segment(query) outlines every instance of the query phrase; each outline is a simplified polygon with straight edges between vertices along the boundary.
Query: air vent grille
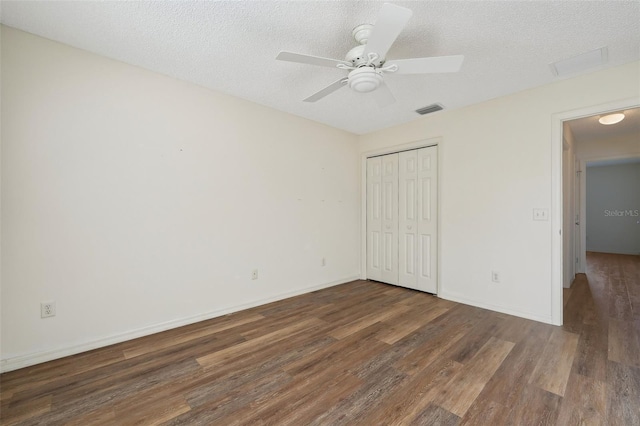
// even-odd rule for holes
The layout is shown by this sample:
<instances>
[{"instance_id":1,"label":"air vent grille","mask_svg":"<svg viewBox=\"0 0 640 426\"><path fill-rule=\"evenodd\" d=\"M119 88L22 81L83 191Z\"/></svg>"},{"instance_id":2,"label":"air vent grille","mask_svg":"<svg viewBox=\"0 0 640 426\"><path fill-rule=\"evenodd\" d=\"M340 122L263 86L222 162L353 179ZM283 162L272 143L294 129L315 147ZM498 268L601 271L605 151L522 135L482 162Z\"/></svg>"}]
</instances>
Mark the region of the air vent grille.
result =
<instances>
[{"instance_id":1,"label":"air vent grille","mask_svg":"<svg viewBox=\"0 0 640 426\"><path fill-rule=\"evenodd\" d=\"M442 105L438 104L433 104L416 110L417 113L423 115L431 113L442 110L444 109Z\"/></svg>"}]
</instances>

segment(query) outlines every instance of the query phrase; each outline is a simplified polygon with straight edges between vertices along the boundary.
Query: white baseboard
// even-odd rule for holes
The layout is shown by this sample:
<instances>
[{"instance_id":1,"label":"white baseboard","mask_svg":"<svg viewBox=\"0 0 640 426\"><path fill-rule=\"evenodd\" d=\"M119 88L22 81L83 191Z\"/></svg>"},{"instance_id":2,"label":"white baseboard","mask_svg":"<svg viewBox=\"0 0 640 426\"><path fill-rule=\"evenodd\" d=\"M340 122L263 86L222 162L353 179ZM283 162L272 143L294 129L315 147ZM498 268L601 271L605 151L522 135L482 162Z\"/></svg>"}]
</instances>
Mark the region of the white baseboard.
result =
<instances>
[{"instance_id":1,"label":"white baseboard","mask_svg":"<svg viewBox=\"0 0 640 426\"><path fill-rule=\"evenodd\" d=\"M312 286L297 290L283 293L267 298L253 301L243 304L196 315L190 317L173 320L102 338L85 342L77 345L45 351L35 352L0 360L0 373L11 371L88 351L164 331L210 319L284 299L345 283L360 279L360 275L358 274L330 282Z\"/></svg>"},{"instance_id":2,"label":"white baseboard","mask_svg":"<svg viewBox=\"0 0 640 426\"><path fill-rule=\"evenodd\" d=\"M640 254L639 252L635 251L636 252L618 251L605 250L589 249L589 248L585 251L590 252L600 253L611 254L619 254L624 255L639 256Z\"/></svg>"},{"instance_id":3,"label":"white baseboard","mask_svg":"<svg viewBox=\"0 0 640 426\"><path fill-rule=\"evenodd\" d=\"M468 299L462 296L445 292L439 292L438 297L448 300L464 304L489 310L515 316L536 321L554 325L551 316L543 316L527 312L512 309Z\"/></svg>"}]
</instances>

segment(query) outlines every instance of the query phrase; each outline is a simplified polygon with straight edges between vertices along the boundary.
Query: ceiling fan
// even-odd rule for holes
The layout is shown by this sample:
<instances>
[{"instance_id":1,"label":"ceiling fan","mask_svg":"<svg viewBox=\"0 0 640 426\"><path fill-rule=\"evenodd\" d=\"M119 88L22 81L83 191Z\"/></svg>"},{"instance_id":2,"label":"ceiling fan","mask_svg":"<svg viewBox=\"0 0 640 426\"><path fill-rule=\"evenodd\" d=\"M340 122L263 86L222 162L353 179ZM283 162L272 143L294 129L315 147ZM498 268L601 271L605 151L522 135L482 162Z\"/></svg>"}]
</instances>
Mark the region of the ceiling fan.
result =
<instances>
[{"instance_id":1,"label":"ceiling fan","mask_svg":"<svg viewBox=\"0 0 640 426\"><path fill-rule=\"evenodd\" d=\"M385 2L380 11L375 26L370 24L361 24L354 28L352 32L353 37L359 44L347 53L344 60L340 60L282 51L278 55L275 59L328 67L335 67L348 71L348 75L303 100L307 102L315 102L347 85L354 91L363 93L371 92L375 94L374 98L381 107L395 102L395 98L384 81L384 75L389 73L404 74L420 74L458 72L464 59L464 55L417 58L394 60L387 61L386 56L388 51L407 23L412 15L412 10Z\"/></svg>"}]
</instances>

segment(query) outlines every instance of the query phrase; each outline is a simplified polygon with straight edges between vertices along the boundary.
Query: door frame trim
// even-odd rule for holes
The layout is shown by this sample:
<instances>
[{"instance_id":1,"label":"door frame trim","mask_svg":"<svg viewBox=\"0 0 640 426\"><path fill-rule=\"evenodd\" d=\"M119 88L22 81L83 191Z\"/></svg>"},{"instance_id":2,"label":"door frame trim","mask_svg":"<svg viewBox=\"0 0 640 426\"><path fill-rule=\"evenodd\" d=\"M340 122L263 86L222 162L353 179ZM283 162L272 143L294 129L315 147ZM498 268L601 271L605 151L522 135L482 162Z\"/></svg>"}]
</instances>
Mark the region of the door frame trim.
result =
<instances>
[{"instance_id":1,"label":"door frame trim","mask_svg":"<svg viewBox=\"0 0 640 426\"><path fill-rule=\"evenodd\" d=\"M423 148L434 146L438 146L438 164L437 175L438 179L437 190L437 198L438 202L437 215L437 230L438 234L437 239L437 268L438 268L436 280L437 284L437 291L436 295L441 292L441 242L441 211L442 205L441 201L442 175L442 162L443 150L442 137L434 137L385 147L361 152L360 168L361 182L361 206L360 259L360 279L367 280L366 267L366 224L367 220L366 213L366 186L367 182L366 175L366 167L368 158L410 150Z\"/></svg>"}]
</instances>

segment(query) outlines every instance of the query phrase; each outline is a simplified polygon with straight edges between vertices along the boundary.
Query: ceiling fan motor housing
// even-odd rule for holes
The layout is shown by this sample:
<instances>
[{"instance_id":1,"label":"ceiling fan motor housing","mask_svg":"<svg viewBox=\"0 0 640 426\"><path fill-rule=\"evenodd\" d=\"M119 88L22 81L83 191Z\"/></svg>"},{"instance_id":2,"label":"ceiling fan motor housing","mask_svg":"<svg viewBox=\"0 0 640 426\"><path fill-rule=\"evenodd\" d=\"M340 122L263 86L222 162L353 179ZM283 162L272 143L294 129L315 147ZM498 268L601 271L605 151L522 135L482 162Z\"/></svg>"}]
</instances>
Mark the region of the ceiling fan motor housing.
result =
<instances>
[{"instance_id":1,"label":"ceiling fan motor housing","mask_svg":"<svg viewBox=\"0 0 640 426\"><path fill-rule=\"evenodd\" d=\"M378 67L382 66L384 62L381 58L376 58L374 61L370 62L369 58L364 53L365 47L366 49L366 44L362 44L353 48L347 53L345 57L345 61L352 63L355 68L374 65L372 66Z\"/></svg>"},{"instance_id":2,"label":"ceiling fan motor housing","mask_svg":"<svg viewBox=\"0 0 640 426\"><path fill-rule=\"evenodd\" d=\"M348 76L348 84L351 89L357 92L364 93L371 92L377 89L383 81L382 73L373 67L362 67L351 71Z\"/></svg>"}]
</instances>

